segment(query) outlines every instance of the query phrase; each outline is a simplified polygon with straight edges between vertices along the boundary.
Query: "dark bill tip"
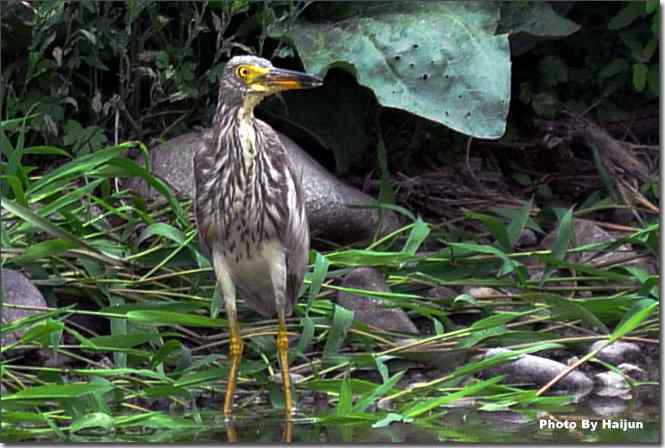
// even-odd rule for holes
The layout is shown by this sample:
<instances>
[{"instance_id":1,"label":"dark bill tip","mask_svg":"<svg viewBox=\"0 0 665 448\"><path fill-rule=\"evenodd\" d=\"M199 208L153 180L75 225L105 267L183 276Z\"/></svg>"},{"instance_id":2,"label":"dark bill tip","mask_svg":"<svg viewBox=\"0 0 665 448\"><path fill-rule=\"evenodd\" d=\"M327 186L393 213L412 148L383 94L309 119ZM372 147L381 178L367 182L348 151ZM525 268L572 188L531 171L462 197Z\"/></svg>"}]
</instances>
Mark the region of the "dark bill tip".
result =
<instances>
[{"instance_id":1,"label":"dark bill tip","mask_svg":"<svg viewBox=\"0 0 665 448\"><path fill-rule=\"evenodd\" d=\"M301 72L282 69L271 69L266 76L266 80L269 86L277 88L281 90L313 88L322 85L324 81L320 77Z\"/></svg>"}]
</instances>

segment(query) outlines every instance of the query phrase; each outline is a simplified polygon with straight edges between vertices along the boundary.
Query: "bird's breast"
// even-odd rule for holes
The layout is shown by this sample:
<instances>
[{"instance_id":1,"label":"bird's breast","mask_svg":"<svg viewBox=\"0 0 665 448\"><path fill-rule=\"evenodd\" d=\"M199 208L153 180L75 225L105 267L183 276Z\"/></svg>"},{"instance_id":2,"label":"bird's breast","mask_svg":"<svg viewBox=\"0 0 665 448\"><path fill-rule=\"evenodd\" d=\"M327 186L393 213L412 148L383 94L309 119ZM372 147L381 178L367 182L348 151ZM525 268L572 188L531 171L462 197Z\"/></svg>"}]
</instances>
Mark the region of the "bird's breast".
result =
<instances>
[{"instance_id":1,"label":"bird's breast","mask_svg":"<svg viewBox=\"0 0 665 448\"><path fill-rule=\"evenodd\" d=\"M196 188L196 209L198 226L202 237L209 247L216 246L221 249L225 257L238 262L261 250L266 241L277 238L280 210L275 204L275 187L265 172L270 161L266 160L267 155L258 152L256 131L239 125L236 133L217 142L222 151L210 151L195 158Z\"/></svg>"}]
</instances>

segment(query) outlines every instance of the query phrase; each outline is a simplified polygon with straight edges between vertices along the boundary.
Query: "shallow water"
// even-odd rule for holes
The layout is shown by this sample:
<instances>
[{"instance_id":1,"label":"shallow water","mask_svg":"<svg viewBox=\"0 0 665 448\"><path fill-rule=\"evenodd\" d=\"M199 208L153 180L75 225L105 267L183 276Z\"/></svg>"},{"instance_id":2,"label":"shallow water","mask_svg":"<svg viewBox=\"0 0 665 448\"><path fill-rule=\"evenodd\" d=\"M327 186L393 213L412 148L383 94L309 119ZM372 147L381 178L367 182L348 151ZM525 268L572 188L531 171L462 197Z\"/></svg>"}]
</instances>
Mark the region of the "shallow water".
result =
<instances>
[{"instance_id":1,"label":"shallow water","mask_svg":"<svg viewBox=\"0 0 665 448\"><path fill-rule=\"evenodd\" d=\"M639 393L631 400L612 398L592 397L579 404L567 405L561 410L530 409L521 411L503 411L491 412L462 408L451 408L442 417L413 423L395 423L379 428L373 427L373 421L336 421L328 414L315 414L313 410L308 417L297 417L291 425L287 424L278 410L269 410L260 405L240 410L233 424L226 423L220 412L209 410L200 413L201 424L163 429L137 428L128 432L109 434L94 433L70 435L65 442L83 443L126 442L151 443L217 443L231 441L250 443L292 442L297 443L439 443L443 442L476 443L572 443L580 442L601 443L656 443L660 442L659 388L648 388ZM64 442L48 436L36 439L27 434L14 434L3 432L2 442L51 441Z\"/></svg>"}]
</instances>

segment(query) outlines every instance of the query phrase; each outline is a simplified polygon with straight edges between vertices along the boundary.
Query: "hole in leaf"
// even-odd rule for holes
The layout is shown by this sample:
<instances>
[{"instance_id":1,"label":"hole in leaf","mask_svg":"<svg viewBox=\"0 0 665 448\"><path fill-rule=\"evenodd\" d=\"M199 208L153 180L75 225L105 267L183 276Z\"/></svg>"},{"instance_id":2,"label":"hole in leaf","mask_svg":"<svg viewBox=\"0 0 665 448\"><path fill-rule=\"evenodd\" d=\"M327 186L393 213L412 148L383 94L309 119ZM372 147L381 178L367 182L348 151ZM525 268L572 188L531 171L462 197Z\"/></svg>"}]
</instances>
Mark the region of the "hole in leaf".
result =
<instances>
[{"instance_id":1,"label":"hole in leaf","mask_svg":"<svg viewBox=\"0 0 665 448\"><path fill-rule=\"evenodd\" d=\"M429 74L426 73L422 75L422 79L425 80L427 80L429 78Z\"/></svg>"},{"instance_id":2,"label":"hole in leaf","mask_svg":"<svg viewBox=\"0 0 665 448\"><path fill-rule=\"evenodd\" d=\"M410 63L409 66L409 67L414 68L415 66L415 64L414 63Z\"/></svg>"},{"instance_id":3,"label":"hole in leaf","mask_svg":"<svg viewBox=\"0 0 665 448\"><path fill-rule=\"evenodd\" d=\"M397 56L394 56L394 59L397 61L401 60L401 57L399 55L395 55Z\"/></svg>"}]
</instances>

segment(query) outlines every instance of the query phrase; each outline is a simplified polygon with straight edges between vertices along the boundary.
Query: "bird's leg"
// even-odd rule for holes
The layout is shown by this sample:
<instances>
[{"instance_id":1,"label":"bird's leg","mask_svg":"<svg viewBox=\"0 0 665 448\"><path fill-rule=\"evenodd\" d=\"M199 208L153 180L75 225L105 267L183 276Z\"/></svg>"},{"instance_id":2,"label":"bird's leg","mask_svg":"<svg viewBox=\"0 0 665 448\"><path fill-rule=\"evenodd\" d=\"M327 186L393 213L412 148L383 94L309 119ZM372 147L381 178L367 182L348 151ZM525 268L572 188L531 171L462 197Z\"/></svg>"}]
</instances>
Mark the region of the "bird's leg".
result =
<instances>
[{"instance_id":1,"label":"bird's leg","mask_svg":"<svg viewBox=\"0 0 665 448\"><path fill-rule=\"evenodd\" d=\"M243 351L243 344L240 334L236 308L236 295L235 286L229 272L223 257L219 252L213 249L213 263L218 282L221 288L225 305L229 327L230 338L229 345L229 368L227 384L227 388L224 405L224 414L227 418L231 416L233 411L233 400L235 389L237 376Z\"/></svg>"},{"instance_id":2,"label":"bird's leg","mask_svg":"<svg viewBox=\"0 0 665 448\"><path fill-rule=\"evenodd\" d=\"M275 299L278 318L278 331L276 343L282 376L282 384L284 395L284 406L287 420L290 420L292 416L293 406L291 394L291 386L288 362L288 339L286 331L286 323L285 319L286 305L286 261L283 251L280 254L275 256L272 262L271 278L275 295Z\"/></svg>"},{"instance_id":3,"label":"bird's leg","mask_svg":"<svg viewBox=\"0 0 665 448\"><path fill-rule=\"evenodd\" d=\"M228 417L232 415L233 409L233 399L235 391L236 381L243 351L243 343L240 334L235 305L235 297L230 298L224 297L227 313L227 317L229 324L230 335L229 350L229 361L230 363L224 407L224 414Z\"/></svg>"},{"instance_id":4,"label":"bird's leg","mask_svg":"<svg viewBox=\"0 0 665 448\"><path fill-rule=\"evenodd\" d=\"M277 343L278 355L281 368L282 379L282 383L284 394L284 404L286 416L290 420L292 415L293 407L291 393L291 384L289 372L288 357L288 339L286 331L286 326L284 313L278 313L278 328Z\"/></svg>"}]
</instances>

